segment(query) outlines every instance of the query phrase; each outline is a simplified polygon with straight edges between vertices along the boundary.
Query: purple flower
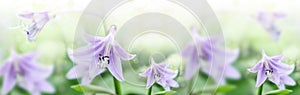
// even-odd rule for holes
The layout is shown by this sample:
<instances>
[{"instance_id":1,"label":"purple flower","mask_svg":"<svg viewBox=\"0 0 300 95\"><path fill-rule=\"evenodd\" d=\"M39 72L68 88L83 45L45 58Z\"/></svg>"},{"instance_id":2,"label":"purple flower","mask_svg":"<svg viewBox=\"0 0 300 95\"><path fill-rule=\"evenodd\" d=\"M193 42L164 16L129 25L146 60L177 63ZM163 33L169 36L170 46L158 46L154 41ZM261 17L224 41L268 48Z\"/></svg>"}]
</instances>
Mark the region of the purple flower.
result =
<instances>
[{"instance_id":1,"label":"purple flower","mask_svg":"<svg viewBox=\"0 0 300 95\"><path fill-rule=\"evenodd\" d=\"M278 40L281 34L281 30L279 28L275 23L276 20L282 18L284 18L286 15L282 13L274 12L270 13L264 12L259 12L257 18L256 18L258 21L263 27L271 36L274 40Z\"/></svg>"},{"instance_id":2,"label":"purple flower","mask_svg":"<svg viewBox=\"0 0 300 95\"><path fill-rule=\"evenodd\" d=\"M56 91L55 90L51 84L46 80L51 74L53 70L53 67L49 68L38 64L36 61L36 53L31 53L20 55L16 54L13 50L11 56L8 60L5 61L0 69L0 75L4 76L4 78L2 88L2 95L5 95L12 90L15 85L17 84L22 88L26 90L32 95L40 95L42 91L43 92L49 93L53 93Z\"/></svg>"},{"instance_id":3,"label":"purple flower","mask_svg":"<svg viewBox=\"0 0 300 95\"><path fill-rule=\"evenodd\" d=\"M288 75L292 73L294 69L295 66L293 65L288 65L281 62L281 61L283 57L282 55L270 57L267 56L263 50L262 52L262 60L257 63L253 68L249 69L249 72L255 73L258 72L256 83L256 87L258 87L262 85L267 78L272 82L276 84L279 88L280 89L285 89L285 84L288 85L295 85L295 81L290 77Z\"/></svg>"},{"instance_id":4,"label":"purple flower","mask_svg":"<svg viewBox=\"0 0 300 95\"><path fill-rule=\"evenodd\" d=\"M144 71L144 72L140 74L140 76L145 77L147 77L147 83L146 87L147 89L149 88L156 82L163 87L164 87L165 90L168 91L170 90L170 87L179 87L178 83L174 80L172 79L175 78L177 75L178 71L174 71L170 70L166 67L169 65L165 62L159 64L155 63L155 62L152 57L151 60L151 66Z\"/></svg>"},{"instance_id":5,"label":"purple flower","mask_svg":"<svg viewBox=\"0 0 300 95\"><path fill-rule=\"evenodd\" d=\"M193 28L192 32L193 42L189 43L186 48L183 49L182 54L183 57L187 58L188 63L186 64L185 73L185 78L188 79L192 78L200 69L205 73L212 77L215 81L217 83L225 84L225 77L237 79L241 77L238 71L232 66L231 67L231 63L237 59L239 52L238 50L232 51L226 49L219 45L220 41L218 38L212 38L212 39L199 36L196 28Z\"/></svg>"},{"instance_id":6,"label":"purple flower","mask_svg":"<svg viewBox=\"0 0 300 95\"><path fill-rule=\"evenodd\" d=\"M32 21L28 26L27 30L26 31L27 35L27 39L30 41L35 40L37 36L43 28L49 21L53 16L50 16L48 12L28 12L26 13L20 13L19 16L26 19L32 20Z\"/></svg>"},{"instance_id":7,"label":"purple flower","mask_svg":"<svg viewBox=\"0 0 300 95\"><path fill-rule=\"evenodd\" d=\"M87 84L91 82L95 77L105 71L106 66L110 72L114 77L120 81L124 81L122 70L121 60L120 59L126 60L130 60L134 58L136 56L135 55L127 53L118 43L114 41L114 38L116 30L116 26L112 25L110 29L109 34L105 37L93 37L88 35L84 35L89 44L86 46L77 49L73 51L67 52L70 54L68 54L71 60L76 64L67 74L67 78L70 79L78 78L82 78L81 83L83 84Z\"/></svg>"}]
</instances>

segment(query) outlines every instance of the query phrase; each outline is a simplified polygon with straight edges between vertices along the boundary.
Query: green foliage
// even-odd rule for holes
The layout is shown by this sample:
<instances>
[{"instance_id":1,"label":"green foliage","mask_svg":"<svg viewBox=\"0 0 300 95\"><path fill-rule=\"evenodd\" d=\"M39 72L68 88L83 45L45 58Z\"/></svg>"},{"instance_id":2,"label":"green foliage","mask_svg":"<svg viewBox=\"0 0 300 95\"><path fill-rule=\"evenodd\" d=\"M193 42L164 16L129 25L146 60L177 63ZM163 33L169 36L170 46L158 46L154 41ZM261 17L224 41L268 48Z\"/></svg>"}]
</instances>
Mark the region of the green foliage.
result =
<instances>
[{"instance_id":1,"label":"green foliage","mask_svg":"<svg viewBox=\"0 0 300 95\"><path fill-rule=\"evenodd\" d=\"M73 85L75 86L71 86L71 88L79 92L90 93L94 94L99 93L105 94L114 95L114 92L112 90L98 86L90 85Z\"/></svg>"},{"instance_id":2,"label":"green foliage","mask_svg":"<svg viewBox=\"0 0 300 95\"><path fill-rule=\"evenodd\" d=\"M294 91L286 89L284 90L275 90L264 93L266 95L286 95Z\"/></svg>"}]
</instances>

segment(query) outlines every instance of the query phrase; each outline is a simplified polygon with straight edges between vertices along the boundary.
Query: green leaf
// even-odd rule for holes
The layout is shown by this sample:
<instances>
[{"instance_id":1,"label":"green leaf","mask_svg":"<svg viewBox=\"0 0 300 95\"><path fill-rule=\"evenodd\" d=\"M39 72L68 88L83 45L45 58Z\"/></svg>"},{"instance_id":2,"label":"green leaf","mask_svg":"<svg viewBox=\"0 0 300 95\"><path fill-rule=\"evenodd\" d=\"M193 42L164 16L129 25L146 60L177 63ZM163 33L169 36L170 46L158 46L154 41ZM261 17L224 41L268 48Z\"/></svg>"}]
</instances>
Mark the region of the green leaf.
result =
<instances>
[{"instance_id":1,"label":"green leaf","mask_svg":"<svg viewBox=\"0 0 300 95\"><path fill-rule=\"evenodd\" d=\"M176 93L176 91L175 91L169 90L171 91L165 91L155 92L154 95L171 95Z\"/></svg>"},{"instance_id":2,"label":"green leaf","mask_svg":"<svg viewBox=\"0 0 300 95\"><path fill-rule=\"evenodd\" d=\"M286 89L284 90L276 90L270 91L265 93L265 95L286 95L294 91Z\"/></svg>"},{"instance_id":3,"label":"green leaf","mask_svg":"<svg viewBox=\"0 0 300 95\"><path fill-rule=\"evenodd\" d=\"M98 86L90 85L74 85L70 87L75 90L80 92L91 93L100 93L114 95L115 94L112 90Z\"/></svg>"},{"instance_id":4,"label":"green leaf","mask_svg":"<svg viewBox=\"0 0 300 95\"><path fill-rule=\"evenodd\" d=\"M216 92L219 93L224 93L232 90L236 88L236 86L232 85L222 85L224 86L220 86L218 87Z\"/></svg>"},{"instance_id":5,"label":"green leaf","mask_svg":"<svg viewBox=\"0 0 300 95\"><path fill-rule=\"evenodd\" d=\"M195 92L197 93L224 93L232 90L236 88L236 86L232 85L224 85L220 86L216 86L206 87L202 90L198 91Z\"/></svg>"}]
</instances>

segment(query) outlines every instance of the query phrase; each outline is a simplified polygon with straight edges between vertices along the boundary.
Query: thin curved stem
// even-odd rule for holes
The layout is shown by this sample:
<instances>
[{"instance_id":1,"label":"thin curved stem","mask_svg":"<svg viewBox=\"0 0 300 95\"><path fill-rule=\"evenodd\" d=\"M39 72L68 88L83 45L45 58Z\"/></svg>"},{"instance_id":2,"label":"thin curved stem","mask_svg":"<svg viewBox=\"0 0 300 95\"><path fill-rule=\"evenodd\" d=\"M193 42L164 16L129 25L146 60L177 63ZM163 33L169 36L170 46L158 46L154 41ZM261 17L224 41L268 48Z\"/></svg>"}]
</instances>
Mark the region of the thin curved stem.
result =
<instances>
[{"instance_id":1,"label":"thin curved stem","mask_svg":"<svg viewBox=\"0 0 300 95\"><path fill-rule=\"evenodd\" d=\"M151 95L152 91L152 87L154 86L151 86L148 90L148 91L147 95Z\"/></svg>"},{"instance_id":2,"label":"thin curved stem","mask_svg":"<svg viewBox=\"0 0 300 95\"><path fill-rule=\"evenodd\" d=\"M263 88L263 84L258 88L257 95L262 95Z\"/></svg>"},{"instance_id":3,"label":"thin curved stem","mask_svg":"<svg viewBox=\"0 0 300 95\"><path fill-rule=\"evenodd\" d=\"M113 76L114 83L115 91L117 95L122 95L121 86L119 81L114 77Z\"/></svg>"}]
</instances>

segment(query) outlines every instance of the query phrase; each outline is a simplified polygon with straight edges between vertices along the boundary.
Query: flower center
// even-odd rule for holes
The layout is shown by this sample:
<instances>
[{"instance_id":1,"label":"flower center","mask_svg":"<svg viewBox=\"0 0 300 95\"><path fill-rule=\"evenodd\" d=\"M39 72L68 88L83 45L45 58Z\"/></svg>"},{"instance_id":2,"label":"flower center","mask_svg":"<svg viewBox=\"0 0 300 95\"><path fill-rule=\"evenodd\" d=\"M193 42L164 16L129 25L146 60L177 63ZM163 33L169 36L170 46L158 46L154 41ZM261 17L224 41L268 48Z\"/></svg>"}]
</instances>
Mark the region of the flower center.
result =
<instances>
[{"instance_id":1,"label":"flower center","mask_svg":"<svg viewBox=\"0 0 300 95\"><path fill-rule=\"evenodd\" d=\"M273 71L271 67L270 69L268 62L264 62L266 68L265 73L266 76L268 77L272 77L273 75Z\"/></svg>"},{"instance_id":2,"label":"flower center","mask_svg":"<svg viewBox=\"0 0 300 95\"><path fill-rule=\"evenodd\" d=\"M109 55L111 46L108 44L107 44L105 48L104 55L100 54L99 53L98 63L97 63L99 68L103 68L107 67L110 63L110 59L109 61L110 57L111 56L107 56Z\"/></svg>"},{"instance_id":3,"label":"flower center","mask_svg":"<svg viewBox=\"0 0 300 95\"><path fill-rule=\"evenodd\" d=\"M155 73L154 76L154 77L156 81L160 81L161 79L161 75L159 73Z\"/></svg>"}]
</instances>

